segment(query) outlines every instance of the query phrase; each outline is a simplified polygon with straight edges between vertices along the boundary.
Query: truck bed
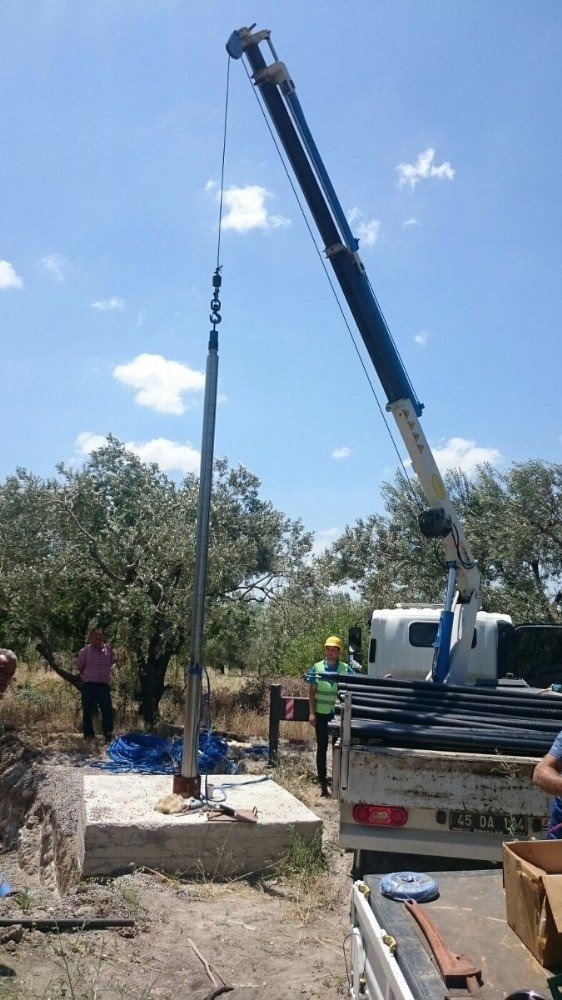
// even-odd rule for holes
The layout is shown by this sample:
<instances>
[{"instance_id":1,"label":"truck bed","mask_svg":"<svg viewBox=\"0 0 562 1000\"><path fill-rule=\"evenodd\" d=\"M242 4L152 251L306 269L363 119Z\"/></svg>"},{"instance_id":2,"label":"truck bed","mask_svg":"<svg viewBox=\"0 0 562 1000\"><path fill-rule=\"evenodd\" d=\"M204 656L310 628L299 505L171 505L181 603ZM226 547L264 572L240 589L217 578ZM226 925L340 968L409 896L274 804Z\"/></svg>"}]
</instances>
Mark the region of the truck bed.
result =
<instances>
[{"instance_id":1,"label":"truck bed","mask_svg":"<svg viewBox=\"0 0 562 1000\"><path fill-rule=\"evenodd\" d=\"M392 805L413 804L434 809L476 809L480 811L512 812L543 815L548 813L549 797L532 785L532 774L538 759L503 755L497 757L482 754L372 746L359 747L351 746L348 750L345 772L341 773L340 793L342 800L354 802L375 801Z\"/></svg>"},{"instance_id":2,"label":"truck bed","mask_svg":"<svg viewBox=\"0 0 562 1000\"><path fill-rule=\"evenodd\" d=\"M501 871L435 872L440 891L439 899L422 905L452 951L467 955L482 968L482 996L489 1000L503 1000L514 991L531 989L549 996L548 980L556 970L546 971L539 965L525 946L506 923ZM368 899L371 910L378 924L397 941L396 962L415 1000L438 1000L455 992L446 989L421 930L402 903L387 899L380 892L380 875L368 875L363 880L371 890Z\"/></svg>"},{"instance_id":3,"label":"truck bed","mask_svg":"<svg viewBox=\"0 0 562 1000\"><path fill-rule=\"evenodd\" d=\"M549 811L550 798L531 783L537 760L527 757L470 753L348 744L339 739L334 747L333 760L334 787L340 801L340 844L344 849L356 851L375 850L500 861L502 841L509 839L544 836L544 827ZM407 823L400 827L360 823L354 817L354 805L371 803L403 807L407 812Z\"/></svg>"}]
</instances>

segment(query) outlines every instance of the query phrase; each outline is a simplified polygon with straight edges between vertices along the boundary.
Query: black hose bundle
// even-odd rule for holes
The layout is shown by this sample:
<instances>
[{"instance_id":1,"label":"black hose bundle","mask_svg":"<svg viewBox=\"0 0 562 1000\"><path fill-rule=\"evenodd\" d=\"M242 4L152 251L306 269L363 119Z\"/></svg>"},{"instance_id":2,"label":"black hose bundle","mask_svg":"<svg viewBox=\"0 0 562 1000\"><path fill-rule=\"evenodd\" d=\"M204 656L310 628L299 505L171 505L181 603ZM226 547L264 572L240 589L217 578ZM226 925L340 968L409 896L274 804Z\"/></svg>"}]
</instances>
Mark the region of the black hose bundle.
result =
<instances>
[{"instance_id":1,"label":"black hose bundle","mask_svg":"<svg viewBox=\"0 0 562 1000\"><path fill-rule=\"evenodd\" d=\"M338 728L342 701L347 693L351 695L351 735L356 740L388 746L465 751L491 754L498 753L536 757L545 755L562 727L562 702L554 695L550 697L521 688L502 688L446 686L423 681L408 682L348 675L339 683L339 700L333 727Z\"/></svg>"}]
</instances>

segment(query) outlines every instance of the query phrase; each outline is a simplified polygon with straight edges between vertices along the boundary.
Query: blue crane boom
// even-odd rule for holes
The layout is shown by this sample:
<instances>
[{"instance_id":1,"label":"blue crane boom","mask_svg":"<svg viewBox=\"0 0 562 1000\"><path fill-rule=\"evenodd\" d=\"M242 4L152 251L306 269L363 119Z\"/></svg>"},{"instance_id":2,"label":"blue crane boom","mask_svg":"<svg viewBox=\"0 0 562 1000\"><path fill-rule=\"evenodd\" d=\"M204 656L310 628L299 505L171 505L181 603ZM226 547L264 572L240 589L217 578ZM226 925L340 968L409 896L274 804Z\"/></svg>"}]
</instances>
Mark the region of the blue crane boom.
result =
<instances>
[{"instance_id":1,"label":"blue crane boom","mask_svg":"<svg viewBox=\"0 0 562 1000\"><path fill-rule=\"evenodd\" d=\"M436 646L433 676L438 682L464 683L477 612L480 607L480 574L426 438L419 421L424 406L417 397L371 286L358 251L359 241L354 237L305 119L294 85L285 65L278 59L268 30L253 31L253 26L233 32L226 45L229 55L237 60L245 56L251 68L253 78L282 144L324 244L324 250L347 302L387 398L387 408L393 415L430 507L420 515L420 529L426 537L443 539L447 571L446 593ZM259 46L267 42L273 60L267 63Z\"/></svg>"}]
</instances>

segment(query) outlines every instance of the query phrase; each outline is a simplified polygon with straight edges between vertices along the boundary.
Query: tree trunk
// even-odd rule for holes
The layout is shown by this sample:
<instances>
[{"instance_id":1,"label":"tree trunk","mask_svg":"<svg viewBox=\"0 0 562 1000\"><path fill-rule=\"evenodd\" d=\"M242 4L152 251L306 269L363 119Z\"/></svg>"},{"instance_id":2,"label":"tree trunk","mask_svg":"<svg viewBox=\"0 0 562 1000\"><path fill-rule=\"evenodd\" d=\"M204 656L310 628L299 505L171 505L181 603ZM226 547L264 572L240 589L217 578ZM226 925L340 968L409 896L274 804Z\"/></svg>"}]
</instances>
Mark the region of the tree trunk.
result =
<instances>
[{"instance_id":1,"label":"tree trunk","mask_svg":"<svg viewBox=\"0 0 562 1000\"><path fill-rule=\"evenodd\" d=\"M79 675L71 672L62 667L56 662L52 648L46 639L44 639L36 645L36 649L47 662L53 671L80 691L82 684L82 680Z\"/></svg>"},{"instance_id":2,"label":"tree trunk","mask_svg":"<svg viewBox=\"0 0 562 1000\"><path fill-rule=\"evenodd\" d=\"M139 713L145 724L152 727L157 721L159 716L159 704L165 689L165 676L173 651L158 649L159 643L158 639L151 639L147 657L137 655L139 666L140 695L139 702Z\"/></svg>"}]
</instances>

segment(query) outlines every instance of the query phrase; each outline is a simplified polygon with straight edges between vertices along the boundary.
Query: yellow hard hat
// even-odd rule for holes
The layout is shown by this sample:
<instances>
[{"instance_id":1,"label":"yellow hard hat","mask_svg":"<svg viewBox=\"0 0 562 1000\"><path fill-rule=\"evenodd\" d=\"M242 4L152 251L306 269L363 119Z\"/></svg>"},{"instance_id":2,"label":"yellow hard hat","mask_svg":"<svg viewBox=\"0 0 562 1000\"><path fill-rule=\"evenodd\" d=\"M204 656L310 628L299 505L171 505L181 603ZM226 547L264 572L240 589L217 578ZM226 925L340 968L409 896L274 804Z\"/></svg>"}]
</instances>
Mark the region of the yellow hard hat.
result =
<instances>
[{"instance_id":1,"label":"yellow hard hat","mask_svg":"<svg viewBox=\"0 0 562 1000\"><path fill-rule=\"evenodd\" d=\"M342 647L342 643L341 639L337 636L332 635L327 638L324 644L324 647L330 647L330 646L339 648L341 652Z\"/></svg>"}]
</instances>

